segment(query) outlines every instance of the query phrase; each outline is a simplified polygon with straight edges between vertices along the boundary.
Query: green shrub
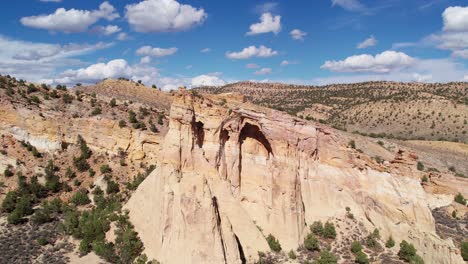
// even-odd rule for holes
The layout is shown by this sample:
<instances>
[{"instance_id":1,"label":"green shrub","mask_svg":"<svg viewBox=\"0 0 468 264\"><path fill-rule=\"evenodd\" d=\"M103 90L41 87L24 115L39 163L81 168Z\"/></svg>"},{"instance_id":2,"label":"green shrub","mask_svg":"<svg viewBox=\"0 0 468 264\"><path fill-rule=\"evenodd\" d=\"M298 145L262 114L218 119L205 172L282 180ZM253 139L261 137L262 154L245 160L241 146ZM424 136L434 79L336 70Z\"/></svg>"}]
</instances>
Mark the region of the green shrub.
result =
<instances>
[{"instance_id":1,"label":"green shrub","mask_svg":"<svg viewBox=\"0 0 468 264\"><path fill-rule=\"evenodd\" d=\"M368 256L363 252L362 251L358 251L356 254L355 262L359 264L368 264L369 262Z\"/></svg>"},{"instance_id":2,"label":"green shrub","mask_svg":"<svg viewBox=\"0 0 468 264\"><path fill-rule=\"evenodd\" d=\"M20 215L21 217L33 214L34 212L30 195L24 195L20 197L19 197L17 201L16 206L14 211L17 211Z\"/></svg>"},{"instance_id":3,"label":"green shrub","mask_svg":"<svg viewBox=\"0 0 468 264\"><path fill-rule=\"evenodd\" d=\"M466 200L462 194L460 193L459 193L455 196L454 201L456 202L463 205L466 205Z\"/></svg>"},{"instance_id":4,"label":"green shrub","mask_svg":"<svg viewBox=\"0 0 468 264\"><path fill-rule=\"evenodd\" d=\"M417 170L422 171L424 170L424 164L420 161L418 161L417 166Z\"/></svg>"},{"instance_id":5,"label":"green shrub","mask_svg":"<svg viewBox=\"0 0 468 264\"><path fill-rule=\"evenodd\" d=\"M70 179L74 179L76 176L75 172L73 172L73 171L69 166L66 171L66 176Z\"/></svg>"},{"instance_id":6,"label":"green shrub","mask_svg":"<svg viewBox=\"0 0 468 264\"><path fill-rule=\"evenodd\" d=\"M379 230L377 228L375 229L374 230L372 234L372 236L376 239L380 239L381 238Z\"/></svg>"},{"instance_id":7,"label":"green shrub","mask_svg":"<svg viewBox=\"0 0 468 264\"><path fill-rule=\"evenodd\" d=\"M417 255L416 255L412 257L409 262L411 264L424 264L424 261L421 256Z\"/></svg>"},{"instance_id":8,"label":"green shrub","mask_svg":"<svg viewBox=\"0 0 468 264\"><path fill-rule=\"evenodd\" d=\"M10 167L7 167L4 171L4 176L7 177L11 177L15 174L11 171Z\"/></svg>"},{"instance_id":9,"label":"green shrub","mask_svg":"<svg viewBox=\"0 0 468 264\"><path fill-rule=\"evenodd\" d=\"M43 246L48 244L48 240L47 239L43 237L39 237L37 240L37 243L42 246Z\"/></svg>"},{"instance_id":10,"label":"green shrub","mask_svg":"<svg viewBox=\"0 0 468 264\"><path fill-rule=\"evenodd\" d=\"M378 246L378 242L374 236L375 235L371 234L367 236L365 242L366 246L370 248L376 248Z\"/></svg>"},{"instance_id":11,"label":"green shrub","mask_svg":"<svg viewBox=\"0 0 468 264\"><path fill-rule=\"evenodd\" d=\"M354 140L350 140L348 143L348 147L355 149L356 149L356 144Z\"/></svg>"},{"instance_id":12,"label":"green shrub","mask_svg":"<svg viewBox=\"0 0 468 264\"><path fill-rule=\"evenodd\" d=\"M280 252L282 248L278 240L271 234L269 234L266 238L266 239L271 250L275 252Z\"/></svg>"},{"instance_id":13,"label":"green shrub","mask_svg":"<svg viewBox=\"0 0 468 264\"><path fill-rule=\"evenodd\" d=\"M76 205L85 205L90 203L91 201L88 196L86 192L86 190L80 190L75 193L75 194L70 200L70 202Z\"/></svg>"},{"instance_id":14,"label":"green shrub","mask_svg":"<svg viewBox=\"0 0 468 264\"><path fill-rule=\"evenodd\" d=\"M293 259L293 260L297 258L297 257L296 253L292 250L288 253L288 257L291 259Z\"/></svg>"},{"instance_id":15,"label":"green shrub","mask_svg":"<svg viewBox=\"0 0 468 264\"><path fill-rule=\"evenodd\" d=\"M363 248L360 242L358 241L353 241L351 245L351 251L356 254L356 253L360 252Z\"/></svg>"},{"instance_id":16,"label":"green shrub","mask_svg":"<svg viewBox=\"0 0 468 264\"><path fill-rule=\"evenodd\" d=\"M123 263L132 263L140 255L143 250L143 244L139 238L137 232L134 231L133 227L128 220L128 215L120 218L117 223L117 229L115 233L116 234L115 247L116 253L119 259Z\"/></svg>"},{"instance_id":17,"label":"green shrub","mask_svg":"<svg viewBox=\"0 0 468 264\"><path fill-rule=\"evenodd\" d=\"M2 211L5 212L10 213L15 209L17 200L18 198L18 193L15 191L9 191L6 196L2 203Z\"/></svg>"},{"instance_id":18,"label":"green shrub","mask_svg":"<svg viewBox=\"0 0 468 264\"><path fill-rule=\"evenodd\" d=\"M415 247L411 244L404 240L400 243L400 249L398 253L399 258L407 262L409 262L415 255L416 257L416 251Z\"/></svg>"},{"instance_id":19,"label":"green shrub","mask_svg":"<svg viewBox=\"0 0 468 264\"><path fill-rule=\"evenodd\" d=\"M114 182L116 181L108 180L107 183L106 193L108 194L117 193L119 192L119 187L118 183Z\"/></svg>"},{"instance_id":20,"label":"green shrub","mask_svg":"<svg viewBox=\"0 0 468 264\"><path fill-rule=\"evenodd\" d=\"M102 109L98 107L96 107L96 109L95 107L91 113L91 117L92 116L100 115L102 113Z\"/></svg>"},{"instance_id":21,"label":"green shrub","mask_svg":"<svg viewBox=\"0 0 468 264\"><path fill-rule=\"evenodd\" d=\"M129 112L129 122L133 124L138 122L138 119L137 121L136 116L135 111L134 113L131 109Z\"/></svg>"},{"instance_id":22,"label":"green shrub","mask_svg":"<svg viewBox=\"0 0 468 264\"><path fill-rule=\"evenodd\" d=\"M16 225L24 222L24 220L22 216L18 211L15 210L9 214L7 218L7 222L10 224Z\"/></svg>"},{"instance_id":23,"label":"green shrub","mask_svg":"<svg viewBox=\"0 0 468 264\"><path fill-rule=\"evenodd\" d=\"M320 253L320 257L319 258L314 264L336 264L338 260L338 258L332 253L328 250L325 250Z\"/></svg>"},{"instance_id":24,"label":"green shrub","mask_svg":"<svg viewBox=\"0 0 468 264\"><path fill-rule=\"evenodd\" d=\"M136 190L141 183L145 180L146 176L144 174L138 173L138 175L131 181L133 182L126 183L126 187L130 190Z\"/></svg>"},{"instance_id":25,"label":"green shrub","mask_svg":"<svg viewBox=\"0 0 468 264\"><path fill-rule=\"evenodd\" d=\"M322 236L324 230L323 225L321 221L315 221L310 227L311 232L316 235L318 236Z\"/></svg>"},{"instance_id":26,"label":"green shrub","mask_svg":"<svg viewBox=\"0 0 468 264\"><path fill-rule=\"evenodd\" d=\"M392 236L390 236L387 240L385 245L387 248L391 248L395 246L395 242Z\"/></svg>"},{"instance_id":27,"label":"green shrub","mask_svg":"<svg viewBox=\"0 0 468 264\"><path fill-rule=\"evenodd\" d=\"M100 168L100 172L103 173L103 174L112 172L111 167L110 169L109 165L105 164L103 165L101 165Z\"/></svg>"},{"instance_id":28,"label":"green shrub","mask_svg":"<svg viewBox=\"0 0 468 264\"><path fill-rule=\"evenodd\" d=\"M80 157L74 157L73 160L74 165L77 169L78 171L83 172L84 172L90 169L90 166L86 159L82 156L78 156Z\"/></svg>"},{"instance_id":29,"label":"green shrub","mask_svg":"<svg viewBox=\"0 0 468 264\"><path fill-rule=\"evenodd\" d=\"M464 240L466 241L461 242L461 255L463 259L463 260L468 261L468 240Z\"/></svg>"},{"instance_id":30,"label":"green shrub","mask_svg":"<svg viewBox=\"0 0 468 264\"><path fill-rule=\"evenodd\" d=\"M117 106L116 105L116 99L114 98L112 98L110 102L110 106L113 107Z\"/></svg>"},{"instance_id":31,"label":"green shrub","mask_svg":"<svg viewBox=\"0 0 468 264\"><path fill-rule=\"evenodd\" d=\"M119 127L121 128L126 127L126 122L124 120L120 120L119 123Z\"/></svg>"},{"instance_id":32,"label":"green shrub","mask_svg":"<svg viewBox=\"0 0 468 264\"><path fill-rule=\"evenodd\" d=\"M421 180L423 183L427 183L428 182L428 178L425 174L421 179Z\"/></svg>"},{"instance_id":33,"label":"green shrub","mask_svg":"<svg viewBox=\"0 0 468 264\"><path fill-rule=\"evenodd\" d=\"M306 249L312 251L321 249L320 248L319 242L318 240L314 234L308 234L304 240L304 246Z\"/></svg>"},{"instance_id":34,"label":"green shrub","mask_svg":"<svg viewBox=\"0 0 468 264\"><path fill-rule=\"evenodd\" d=\"M50 222L54 219L51 216L50 211L42 208L43 209L38 209L31 218L31 220L34 224L38 225L43 224L49 222Z\"/></svg>"},{"instance_id":35,"label":"green shrub","mask_svg":"<svg viewBox=\"0 0 468 264\"><path fill-rule=\"evenodd\" d=\"M334 224L329 222L326 222L324 226L323 233L323 237L328 238L332 238L332 239L336 238L336 232Z\"/></svg>"},{"instance_id":36,"label":"green shrub","mask_svg":"<svg viewBox=\"0 0 468 264\"><path fill-rule=\"evenodd\" d=\"M30 97L31 102L38 104L42 103L41 102L40 99L36 96L35 95Z\"/></svg>"}]
</instances>

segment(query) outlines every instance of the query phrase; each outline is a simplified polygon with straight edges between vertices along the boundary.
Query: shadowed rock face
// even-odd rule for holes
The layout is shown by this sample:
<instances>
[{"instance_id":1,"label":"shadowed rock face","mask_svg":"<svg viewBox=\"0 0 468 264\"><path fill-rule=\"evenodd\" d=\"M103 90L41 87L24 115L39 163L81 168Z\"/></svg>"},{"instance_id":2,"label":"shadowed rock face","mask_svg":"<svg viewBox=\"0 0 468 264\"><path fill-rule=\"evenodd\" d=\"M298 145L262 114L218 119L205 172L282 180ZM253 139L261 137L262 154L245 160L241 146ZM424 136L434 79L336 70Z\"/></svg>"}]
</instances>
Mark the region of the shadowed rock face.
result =
<instances>
[{"instance_id":1,"label":"shadowed rock face","mask_svg":"<svg viewBox=\"0 0 468 264\"><path fill-rule=\"evenodd\" d=\"M379 229L383 237L393 236L398 243L403 239L413 242L427 263L463 263L452 242L440 239L435 232L434 221L427 202L428 198L418 181L371 162L365 158L359 159L346 145L347 140L333 130L297 119L279 112L229 100L226 107L215 104L219 97L198 98L183 90L174 99L171 110L169 127L159 156L158 167L140 186L125 207L130 210L130 218L145 245L145 253L163 263L242 263L255 261L258 251L269 251L265 238L270 233L279 239L284 251L298 248L307 234L311 223L318 220L326 221L346 215L345 207L350 207L354 215L368 230Z\"/></svg>"}]
</instances>

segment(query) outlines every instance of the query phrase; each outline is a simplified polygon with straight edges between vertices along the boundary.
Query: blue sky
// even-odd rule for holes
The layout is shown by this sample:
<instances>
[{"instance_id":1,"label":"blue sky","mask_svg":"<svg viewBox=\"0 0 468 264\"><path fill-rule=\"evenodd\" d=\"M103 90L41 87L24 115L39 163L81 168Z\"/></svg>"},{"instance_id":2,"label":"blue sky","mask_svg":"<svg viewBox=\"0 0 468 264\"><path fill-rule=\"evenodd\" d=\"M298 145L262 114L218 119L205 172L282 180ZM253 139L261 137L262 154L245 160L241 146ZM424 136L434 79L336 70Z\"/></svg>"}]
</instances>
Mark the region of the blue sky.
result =
<instances>
[{"instance_id":1,"label":"blue sky","mask_svg":"<svg viewBox=\"0 0 468 264\"><path fill-rule=\"evenodd\" d=\"M125 77L144 81L147 85L155 84L166 90L181 86L216 85L243 80L313 84L375 80L442 82L468 80L468 7L466 1L434 0L322 0L266 1L239 0L235 1L117 0L100 1L56 0L16 0L4 5L2 10L0 36L0 74L9 74L32 81L53 84L93 83L105 78Z\"/></svg>"}]
</instances>

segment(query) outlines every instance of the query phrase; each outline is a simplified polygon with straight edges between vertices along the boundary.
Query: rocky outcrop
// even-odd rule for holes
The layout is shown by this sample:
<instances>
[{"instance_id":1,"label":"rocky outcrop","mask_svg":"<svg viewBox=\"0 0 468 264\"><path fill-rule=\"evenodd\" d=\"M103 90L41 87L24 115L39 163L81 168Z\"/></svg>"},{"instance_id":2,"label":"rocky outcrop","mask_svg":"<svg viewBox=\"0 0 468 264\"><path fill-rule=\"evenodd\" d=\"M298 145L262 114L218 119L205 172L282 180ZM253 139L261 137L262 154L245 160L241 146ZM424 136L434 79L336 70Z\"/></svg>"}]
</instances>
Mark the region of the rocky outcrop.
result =
<instances>
[{"instance_id":1,"label":"rocky outcrop","mask_svg":"<svg viewBox=\"0 0 468 264\"><path fill-rule=\"evenodd\" d=\"M41 109L34 107L16 106L10 103L6 103L0 106L0 132L13 135L18 140L23 140L29 142L39 150L44 151L53 152L64 149L67 145L76 143L77 136L81 134L92 150L104 153L116 154L121 150L126 151L130 160L140 160L145 159L145 161L151 163L156 160L159 151L161 139L161 135L126 127L120 128L118 124L119 121L100 116L88 117L79 117L73 118L70 113L65 113L61 111L55 111L52 109Z\"/></svg>"},{"instance_id":2,"label":"rocky outcrop","mask_svg":"<svg viewBox=\"0 0 468 264\"><path fill-rule=\"evenodd\" d=\"M398 243L403 239L413 242L426 263L463 263L459 253L451 241L443 240L436 235L434 222L428 202L428 197L418 180L394 172L366 158L359 158L355 151L346 147L347 139L330 128L297 119L283 113L262 108L238 101L214 96L199 97L182 90L174 99L170 115L169 130L166 134L156 170L142 183L125 207L130 210L130 218L144 243L146 254L164 263L251 263L256 259L259 251L269 251L265 236L272 234L278 238L284 250L296 249L302 242L312 222L319 220L325 221L345 216L347 206L368 230L379 229L383 237L393 236Z\"/></svg>"}]
</instances>

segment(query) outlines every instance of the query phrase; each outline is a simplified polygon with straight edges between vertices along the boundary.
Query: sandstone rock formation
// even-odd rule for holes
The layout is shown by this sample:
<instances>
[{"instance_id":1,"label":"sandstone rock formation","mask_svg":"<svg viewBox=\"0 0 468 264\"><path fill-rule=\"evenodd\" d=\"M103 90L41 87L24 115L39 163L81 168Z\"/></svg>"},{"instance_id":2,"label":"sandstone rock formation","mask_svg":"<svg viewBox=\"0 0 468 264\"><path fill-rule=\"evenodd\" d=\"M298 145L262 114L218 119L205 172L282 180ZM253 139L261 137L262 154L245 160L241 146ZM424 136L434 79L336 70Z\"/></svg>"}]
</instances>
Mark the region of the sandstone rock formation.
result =
<instances>
[{"instance_id":1,"label":"sandstone rock formation","mask_svg":"<svg viewBox=\"0 0 468 264\"><path fill-rule=\"evenodd\" d=\"M326 221L345 216L347 206L369 231L377 227L385 238L391 235L398 243L404 239L413 242L426 263L463 263L458 251L451 240L443 240L436 235L434 222L429 205L430 196L425 192L418 180L403 174L412 170L396 169L378 164L346 147L347 139L335 130L316 124L297 119L280 112L262 108L221 96L200 97L182 90L173 101L170 116L169 128L160 151L157 169L142 183L125 207L130 210L130 218L145 245L145 254L164 263L251 263L256 260L258 251L269 251L265 236L272 234L279 239L284 251L295 249L302 243L311 223L317 220Z\"/></svg>"}]
</instances>

